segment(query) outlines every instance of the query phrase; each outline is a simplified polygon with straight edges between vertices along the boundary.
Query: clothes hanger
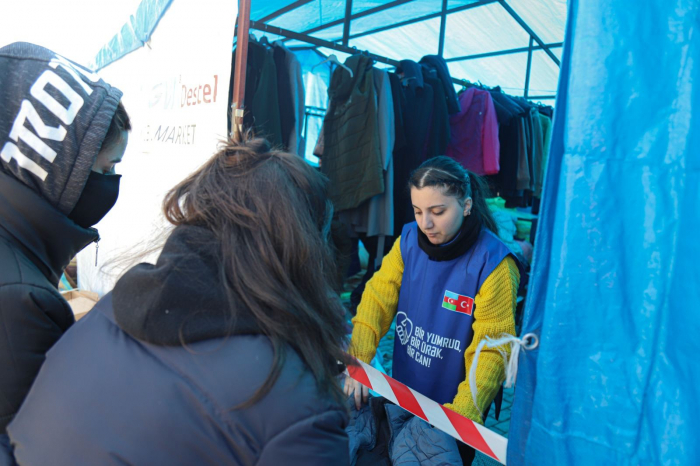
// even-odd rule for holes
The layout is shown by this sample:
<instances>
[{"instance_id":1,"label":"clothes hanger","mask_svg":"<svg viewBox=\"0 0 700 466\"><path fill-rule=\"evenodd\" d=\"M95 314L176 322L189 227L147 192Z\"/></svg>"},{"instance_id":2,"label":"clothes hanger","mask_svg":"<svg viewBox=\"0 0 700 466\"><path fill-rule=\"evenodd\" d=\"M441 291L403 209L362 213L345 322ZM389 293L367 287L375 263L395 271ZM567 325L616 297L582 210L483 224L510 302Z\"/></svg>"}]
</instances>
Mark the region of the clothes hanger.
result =
<instances>
[{"instance_id":1,"label":"clothes hanger","mask_svg":"<svg viewBox=\"0 0 700 466\"><path fill-rule=\"evenodd\" d=\"M350 68L343 64L339 62L339 61L335 54L331 54L325 59L312 67L312 71L318 66L327 62L329 62L335 64L340 67L344 69L349 73L351 78L355 77L354 76L353 72Z\"/></svg>"}]
</instances>

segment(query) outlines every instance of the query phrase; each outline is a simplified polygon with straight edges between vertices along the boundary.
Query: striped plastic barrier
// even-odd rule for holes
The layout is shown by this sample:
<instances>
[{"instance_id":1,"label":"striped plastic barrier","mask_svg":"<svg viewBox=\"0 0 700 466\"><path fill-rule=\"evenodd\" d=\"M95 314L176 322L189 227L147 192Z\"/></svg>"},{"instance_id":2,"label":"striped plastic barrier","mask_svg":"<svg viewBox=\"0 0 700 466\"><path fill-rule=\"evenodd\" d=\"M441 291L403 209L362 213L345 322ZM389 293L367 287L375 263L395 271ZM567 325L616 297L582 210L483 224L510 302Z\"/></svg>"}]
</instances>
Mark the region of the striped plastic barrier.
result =
<instances>
[{"instance_id":1,"label":"striped plastic barrier","mask_svg":"<svg viewBox=\"0 0 700 466\"><path fill-rule=\"evenodd\" d=\"M506 465L507 439L483 426L453 411L430 399L363 362L358 360L358 366L348 366L348 371L349 376L402 408L419 417L435 427L456 439L465 443L477 450L501 463Z\"/></svg>"}]
</instances>

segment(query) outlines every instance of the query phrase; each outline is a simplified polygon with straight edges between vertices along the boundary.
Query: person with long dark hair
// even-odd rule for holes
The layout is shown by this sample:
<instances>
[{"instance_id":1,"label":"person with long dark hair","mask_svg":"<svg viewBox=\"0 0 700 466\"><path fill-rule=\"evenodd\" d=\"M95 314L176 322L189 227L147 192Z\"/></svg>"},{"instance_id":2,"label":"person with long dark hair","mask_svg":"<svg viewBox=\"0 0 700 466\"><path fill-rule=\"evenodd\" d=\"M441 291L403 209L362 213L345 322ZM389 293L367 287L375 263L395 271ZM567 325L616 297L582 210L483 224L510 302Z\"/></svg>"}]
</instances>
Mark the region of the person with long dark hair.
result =
<instances>
[{"instance_id":1,"label":"person with long dark hair","mask_svg":"<svg viewBox=\"0 0 700 466\"><path fill-rule=\"evenodd\" d=\"M422 394L481 424L504 378L504 359L497 349L483 349L476 372L477 393L473 394L467 377L478 343L487 336L497 337L504 333L515 334L514 315L520 276L516 259L498 238L496 225L485 202L488 190L483 180L445 155L427 160L411 174L409 184L416 221L406 225L379 270L367 284L355 318L350 349L352 355L368 363L374 357L380 339L387 333L395 316L396 330L393 365L393 377ZM346 379L345 394L354 396L357 408L368 396L367 388L352 379ZM466 465L470 463L475 451L459 442L460 453Z\"/></svg>"},{"instance_id":2,"label":"person with long dark hair","mask_svg":"<svg viewBox=\"0 0 700 466\"><path fill-rule=\"evenodd\" d=\"M256 139L226 145L199 169L166 194L163 206L165 217L174 226L155 265L142 263L127 271L109 294L54 347L18 415L8 429L19 465L132 464L207 465L347 465L348 438L344 430L348 419L340 383L338 362L347 362L343 308L334 291L335 262L329 236L332 207L326 196L326 179L296 155L272 150L266 140Z\"/></svg>"}]
</instances>

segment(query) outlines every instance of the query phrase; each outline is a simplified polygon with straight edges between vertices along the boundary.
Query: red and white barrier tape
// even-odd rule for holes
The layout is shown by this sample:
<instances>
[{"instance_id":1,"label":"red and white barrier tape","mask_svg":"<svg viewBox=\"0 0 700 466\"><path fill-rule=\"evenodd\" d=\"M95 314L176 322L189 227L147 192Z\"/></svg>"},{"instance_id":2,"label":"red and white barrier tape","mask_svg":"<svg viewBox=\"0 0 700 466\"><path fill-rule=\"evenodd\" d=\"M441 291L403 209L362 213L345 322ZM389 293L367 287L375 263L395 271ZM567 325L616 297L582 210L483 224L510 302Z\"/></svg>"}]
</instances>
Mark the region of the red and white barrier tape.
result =
<instances>
[{"instance_id":1,"label":"red and white barrier tape","mask_svg":"<svg viewBox=\"0 0 700 466\"><path fill-rule=\"evenodd\" d=\"M483 426L443 406L408 387L358 359L359 366L348 366L348 372L350 377L378 393L402 408L417 416L456 439L465 443L484 454L506 465L507 439Z\"/></svg>"}]
</instances>

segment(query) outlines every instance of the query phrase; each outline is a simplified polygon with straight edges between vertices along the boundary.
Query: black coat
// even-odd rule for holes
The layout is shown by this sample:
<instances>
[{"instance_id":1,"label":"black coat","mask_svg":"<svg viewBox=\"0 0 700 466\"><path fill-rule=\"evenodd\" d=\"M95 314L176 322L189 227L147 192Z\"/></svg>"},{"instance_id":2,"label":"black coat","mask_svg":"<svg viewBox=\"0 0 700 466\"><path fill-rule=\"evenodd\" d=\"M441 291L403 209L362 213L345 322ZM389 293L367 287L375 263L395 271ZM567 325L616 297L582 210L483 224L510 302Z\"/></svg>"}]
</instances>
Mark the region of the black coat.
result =
<instances>
[{"instance_id":1,"label":"black coat","mask_svg":"<svg viewBox=\"0 0 700 466\"><path fill-rule=\"evenodd\" d=\"M401 96L403 132L405 136L405 144L401 149L394 152L394 232L400 232L404 225L415 220L409 192L407 186L411 172L417 168L426 158L432 124L432 115L435 104L434 89L423 81L422 67L413 61L403 60L401 64L401 70L404 74L403 82L393 78L391 85L399 88ZM449 132L449 121L447 126Z\"/></svg>"},{"instance_id":2,"label":"black coat","mask_svg":"<svg viewBox=\"0 0 700 466\"><path fill-rule=\"evenodd\" d=\"M257 136L266 138L269 142L278 147L283 147L283 138L280 114L280 103L278 93L278 74L272 49L256 41L250 40L248 48L244 105L245 111L243 123L245 128L252 128ZM233 75L229 87L229 103L233 98ZM237 49L233 50L232 57L232 69L235 69L235 62ZM229 128L231 124L231 116L229 112L228 118Z\"/></svg>"},{"instance_id":3,"label":"black coat","mask_svg":"<svg viewBox=\"0 0 700 466\"><path fill-rule=\"evenodd\" d=\"M0 146L8 157L0 157L0 435L21 404L44 360L44 354L74 321L73 312L56 289L62 272L76 253L98 238L97 230L81 228L68 218L81 198L93 165L122 95L120 91L99 79L95 81L81 76L89 73L78 65L69 63L48 49L28 43L14 43L0 49ZM59 105L50 108L36 97L34 90L46 73L53 75L53 85L45 89ZM14 129L19 124L29 130L35 139L12 136ZM61 111L68 102L68 95L72 95L70 120ZM36 119L23 120L28 107ZM52 130L38 131L36 120ZM43 146L43 158L35 151Z\"/></svg>"},{"instance_id":4,"label":"black coat","mask_svg":"<svg viewBox=\"0 0 700 466\"><path fill-rule=\"evenodd\" d=\"M95 229L82 229L52 206L37 193L14 178L0 171L0 434L4 433L7 425L18 410L44 360L46 352L74 322L74 315L68 304L57 291L57 285L63 270L79 251L99 237Z\"/></svg>"},{"instance_id":5,"label":"black coat","mask_svg":"<svg viewBox=\"0 0 700 466\"><path fill-rule=\"evenodd\" d=\"M430 69L435 71L437 76L441 83L443 92L439 93L440 96L444 95L448 113L452 115L460 112L460 104L450 75L448 66L446 62L442 57L435 55L426 55L421 59L419 63Z\"/></svg>"},{"instance_id":6,"label":"black coat","mask_svg":"<svg viewBox=\"0 0 700 466\"><path fill-rule=\"evenodd\" d=\"M252 407L233 409L249 399L266 378L273 362L271 344L260 332L250 313L241 312L232 328L228 306L216 274L218 252L211 246L216 243L212 233L197 227L177 227L167 241L156 265L140 264L121 277L113 292L105 297L54 346L20 412L8 429L19 465L89 465L106 464L169 465L348 465L347 411L343 407L320 394L311 372L290 347L279 377L270 392Z\"/></svg>"}]
</instances>

